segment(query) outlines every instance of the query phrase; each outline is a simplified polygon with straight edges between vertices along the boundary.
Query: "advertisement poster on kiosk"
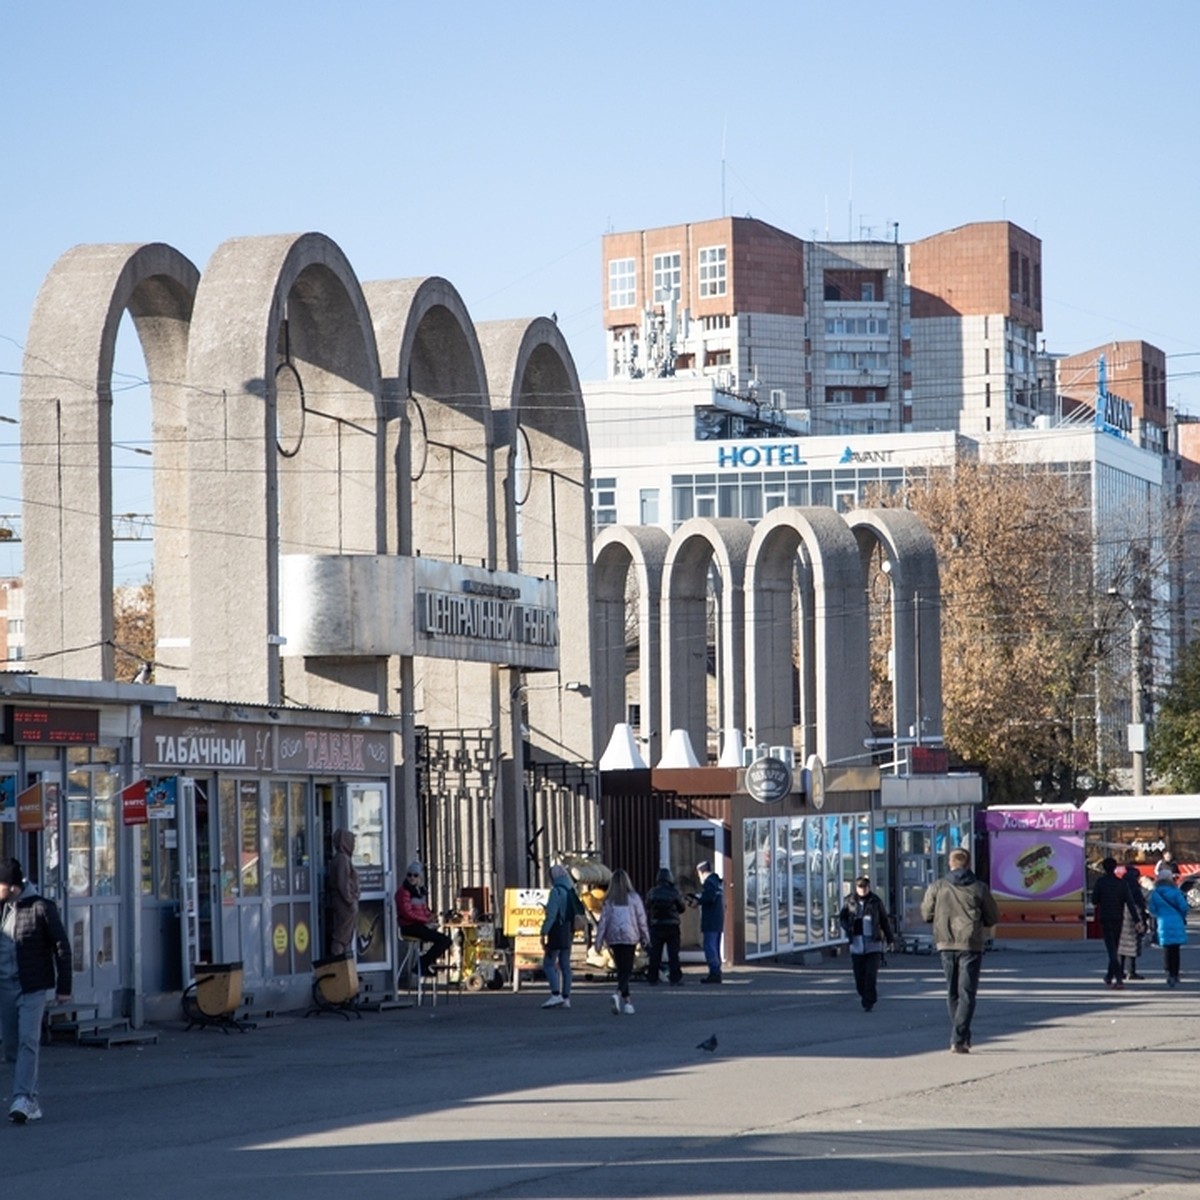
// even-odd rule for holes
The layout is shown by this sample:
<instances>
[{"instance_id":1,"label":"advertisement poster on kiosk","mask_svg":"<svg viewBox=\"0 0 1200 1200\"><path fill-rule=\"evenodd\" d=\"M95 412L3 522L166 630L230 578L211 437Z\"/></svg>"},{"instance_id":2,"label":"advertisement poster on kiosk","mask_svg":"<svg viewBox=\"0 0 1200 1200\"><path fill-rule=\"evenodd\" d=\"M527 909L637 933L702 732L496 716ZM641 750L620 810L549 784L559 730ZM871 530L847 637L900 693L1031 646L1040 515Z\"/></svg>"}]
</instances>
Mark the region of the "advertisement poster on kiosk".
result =
<instances>
[{"instance_id":1,"label":"advertisement poster on kiosk","mask_svg":"<svg viewBox=\"0 0 1200 1200\"><path fill-rule=\"evenodd\" d=\"M989 841L990 885L1002 917L995 933L999 938L1084 939L1086 873L1084 847L1088 815L1070 806L1033 806L1026 808L992 809L982 814Z\"/></svg>"}]
</instances>

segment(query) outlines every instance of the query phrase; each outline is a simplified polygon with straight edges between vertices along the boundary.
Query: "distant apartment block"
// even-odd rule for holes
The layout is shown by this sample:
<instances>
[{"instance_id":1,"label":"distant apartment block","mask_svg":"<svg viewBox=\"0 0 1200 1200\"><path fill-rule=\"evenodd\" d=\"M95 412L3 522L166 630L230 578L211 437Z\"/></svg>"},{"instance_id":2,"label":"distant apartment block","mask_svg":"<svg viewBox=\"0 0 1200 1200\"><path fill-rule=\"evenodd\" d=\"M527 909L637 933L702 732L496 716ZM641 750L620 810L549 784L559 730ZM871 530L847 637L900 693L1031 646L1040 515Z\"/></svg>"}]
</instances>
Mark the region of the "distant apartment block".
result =
<instances>
[{"instance_id":1,"label":"distant apartment block","mask_svg":"<svg viewBox=\"0 0 1200 1200\"><path fill-rule=\"evenodd\" d=\"M1133 440L1142 447L1164 453L1167 427L1165 358L1153 347L1137 341L1049 359L1039 344L1043 328L1043 270L1041 240L1008 221L971 223L916 241L808 242L753 218L723 218L697 223L609 234L603 240L607 380L631 408L646 417L654 396L686 392L694 407L696 440L811 435L853 436L905 432L952 432L972 437L1031 428L1050 421L1086 419L1095 408L1100 356L1106 354L1109 391L1131 405Z\"/></svg>"},{"instance_id":2,"label":"distant apartment block","mask_svg":"<svg viewBox=\"0 0 1200 1200\"><path fill-rule=\"evenodd\" d=\"M24 591L22 581L19 577L0 578L0 670L16 670L24 668L25 640L25 620Z\"/></svg>"}]
</instances>

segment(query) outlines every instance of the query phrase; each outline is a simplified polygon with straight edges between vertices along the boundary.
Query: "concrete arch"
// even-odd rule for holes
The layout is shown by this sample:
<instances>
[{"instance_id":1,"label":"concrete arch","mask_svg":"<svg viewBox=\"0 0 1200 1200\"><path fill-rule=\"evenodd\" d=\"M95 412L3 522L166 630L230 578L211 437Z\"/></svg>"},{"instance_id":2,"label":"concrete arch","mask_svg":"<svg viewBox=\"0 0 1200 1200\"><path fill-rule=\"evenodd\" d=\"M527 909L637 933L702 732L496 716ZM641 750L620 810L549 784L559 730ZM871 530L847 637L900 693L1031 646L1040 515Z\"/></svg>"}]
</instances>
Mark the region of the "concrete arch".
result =
<instances>
[{"instance_id":1,"label":"concrete arch","mask_svg":"<svg viewBox=\"0 0 1200 1200\"><path fill-rule=\"evenodd\" d=\"M691 518L672 535L663 571L663 722L659 727L665 738L672 729L686 729L698 758L703 762L707 743L707 673L706 605L710 567L716 570L717 727L745 729L745 583L752 528L746 521L726 518Z\"/></svg>"},{"instance_id":2,"label":"concrete arch","mask_svg":"<svg viewBox=\"0 0 1200 1200\"><path fill-rule=\"evenodd\" d=\"M492 414L482 353L465 303L450 282L439 277L370 282L364 285L384 371L384 393L389 417L400 421L390 434L387 456L396 473L394 500L389 505L388 545L391 552L419 554L497 567L494 487L492 477ZM465 497L480 497L482 502L467 503Z\"/></svg>"},{"instance_id":3,"label":"concrete arch","mask_svg":"<svg viewBox=\"0 0 1200 1200\"><path fill-rule=\"evenodd\" d=\"M492 416L485 368L474 326L460 294L445 278L435 277L369 282L364 288L371 311L384 370L383 388L389 421L387 456L388 550L497 568L497 515L492 464ZM494 728L499 721L497 669L481 664L460 664L445 660L421 660L415 679L412 703L404 706L421 712L424 723L441 728L476 726ZM397 684L406 696L408 685L401 679Z\"/></svg>"},{"instance_id":4,"label":"concrete arch","mask_svg":"<svg viewBox=\"0 0 1200 1200\"><path fill-rule=\"evenodd\" d=\"M666 734L662 721L662 652L661 645L662 575L671 538L664 531L654 526L608 526L595 539L594 595L592 635L596 642L598 688L593 698L599 735L597 747L604 745L614 725L626 720L625 672L627 655L625 598L628 572L634 571L638 587L638 636L639 700L646 761L658 762Z\"/></svg>"},{"instance_id":5,"label":"concrete arch","mask_svg":"<svg viewBox=\"0 0 1200 1200\"><path fill-rule=\"evenodd\" d=\"M571 354L555 322L544 318L483 323L476 328L492 395L498 533L501 559L507 570L554 579L557 585L560 629L589 631L592 595L591 518L588 438L581 390ZM526 706L533 756L572 761L591 761L597 741L592 690L596 676L591 634L560 639L558 685L527 689ZM573 681L588 685L564 691L560 684Z\"/></svg>"},{"instance_id":6,"label":"concrete arch","mask_svg":"<svg viewBox=\"0 0 1200 1200\"><path fill-rule=\"evenodd\" d=\"M818 753L827 763L861 756L868 732L868 624L858 544L843 518L830 508L777 508L755 527L747 568L753 583L748 602L747 671L752 682L749 712L751 733L756 742L793 745L791 671L780 671L777 664L792 662L792 600L798 559L805 565L801 581L801 671L802 725L799 754Z\"/></svg>"},{"instance_id":7,"label":"concrete arch","mask_svg":"<svg viewBox=\"0 0 1200 1200\"><path fill-rule=\"evenodd\" d=\"M310 233L232 239L219 246L206 266L197 293L188 358L191 562L190 644L205 651L191 654L186 665L191 694L279 704L284 695L277 641L279 605L278 562L281 553L345 554L382 552L385 544L385 516L377 480L381 406L379 361L369 311L356 275L341 250L324 234ZM385 706L387 676L380 660L360 659L340 664L321 663L321 674L291 671L287 683L287 699L326 707ZM233 585L215 589L208 585L215 572Z\"/></svg>"},{"instance_id":8,"label":"concrete arch","mask_svg":"<svg viewBox=\"0 0 1200 1200\"><path fill-rule=\"evenodd\" d=\"M859 545L864 587L874 546L880 545L891 568L889 572L894 653L893 686L893 709L896 734L902 736L919 723L921 737L938 738L942 733L942 703L940 639L940 578L936 549L928 528L916 514L903 509L852 510L845 518Z\"/></svg>"},{"instance_id":9,"label":"concrete arch","mask_svg":"<svg viewBox=\"0 0 1200 1200\"><path fill-rule=\"evenodd\" d=\"M26 598L26 652L43 674L101 680L114 679L112 520L112 365L120 323L125 311L131 315L143 352L150 382L155 474L155 539L156 589L159 603L187 584L180 580L185 522L177 498L184 484L184 387L190 323L199 279L197 268L177 250L163 243L78 245L61 256L46 276L35 303L26 343L21 400Z\"/></svg>"}]
</instances>

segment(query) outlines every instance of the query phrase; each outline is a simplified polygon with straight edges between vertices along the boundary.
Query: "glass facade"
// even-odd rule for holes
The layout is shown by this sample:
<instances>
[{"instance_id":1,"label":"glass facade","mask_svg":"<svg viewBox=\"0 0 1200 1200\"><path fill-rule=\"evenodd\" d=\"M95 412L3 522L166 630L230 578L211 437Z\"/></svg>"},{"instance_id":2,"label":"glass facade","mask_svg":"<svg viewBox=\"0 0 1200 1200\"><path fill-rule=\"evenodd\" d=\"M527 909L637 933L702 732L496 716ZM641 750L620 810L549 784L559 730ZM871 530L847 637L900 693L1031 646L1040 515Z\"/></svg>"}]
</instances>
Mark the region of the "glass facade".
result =
<instances>
[{"instance_id":1,"label":"glass facade","mask_svg":"<svg viewBox=\"0 0 1200 1200\"><path fill-rule=\"evenodd\" d=\"M719 475L713 473L672 475L672 530L693 517L736 517L755 522L777 507L834 507L843 512L867 503L875 492L881 489L897 491L906 478L906 468L899 466L852 465L835 469L795 469L762 472L742 471ZM909 467L909 477L916 473Z\"/></svg>"}]
</instances>

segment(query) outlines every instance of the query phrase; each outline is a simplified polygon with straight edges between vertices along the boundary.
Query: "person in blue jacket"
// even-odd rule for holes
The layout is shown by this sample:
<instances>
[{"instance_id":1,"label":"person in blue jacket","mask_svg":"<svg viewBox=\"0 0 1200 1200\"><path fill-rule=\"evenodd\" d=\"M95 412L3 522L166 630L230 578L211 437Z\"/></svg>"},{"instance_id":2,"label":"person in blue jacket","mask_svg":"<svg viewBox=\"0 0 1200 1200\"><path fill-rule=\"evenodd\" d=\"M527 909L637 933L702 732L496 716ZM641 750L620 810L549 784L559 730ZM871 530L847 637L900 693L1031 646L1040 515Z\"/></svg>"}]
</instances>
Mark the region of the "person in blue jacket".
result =
<instances>
[{"instance_id":1,"label":"person in blue jacket","mask_svg":"<svg viewBox=\"0 0 1200 1200\"><path fill-rule=\"evenodd\" d=\"M702 885L700 893L692 897L693 902L699 905L701 912L701 929L703 949L709 974L699 981L705 984L718 984L722 983L721 938L724 929L725 913L723 886L721 878L713 872L711 863L705 860L697 864L697 873Z\"/></svg>"},{"instance_id":2,"label":"person in blue jacket","mask_svg":"<svg viewBox=\"0 0 1200 1200\"><path fill-rule=\"evenodd\" d=\"M1158 941L1162 947L1167 986L1174 987L1178 984L1180 975L1180 947L1187 942L1186 920L1188 912L1187 901L1170 873L1160 871L1148 901L1148 909L1157 922Z\"/></svg>"}]
</instances>

